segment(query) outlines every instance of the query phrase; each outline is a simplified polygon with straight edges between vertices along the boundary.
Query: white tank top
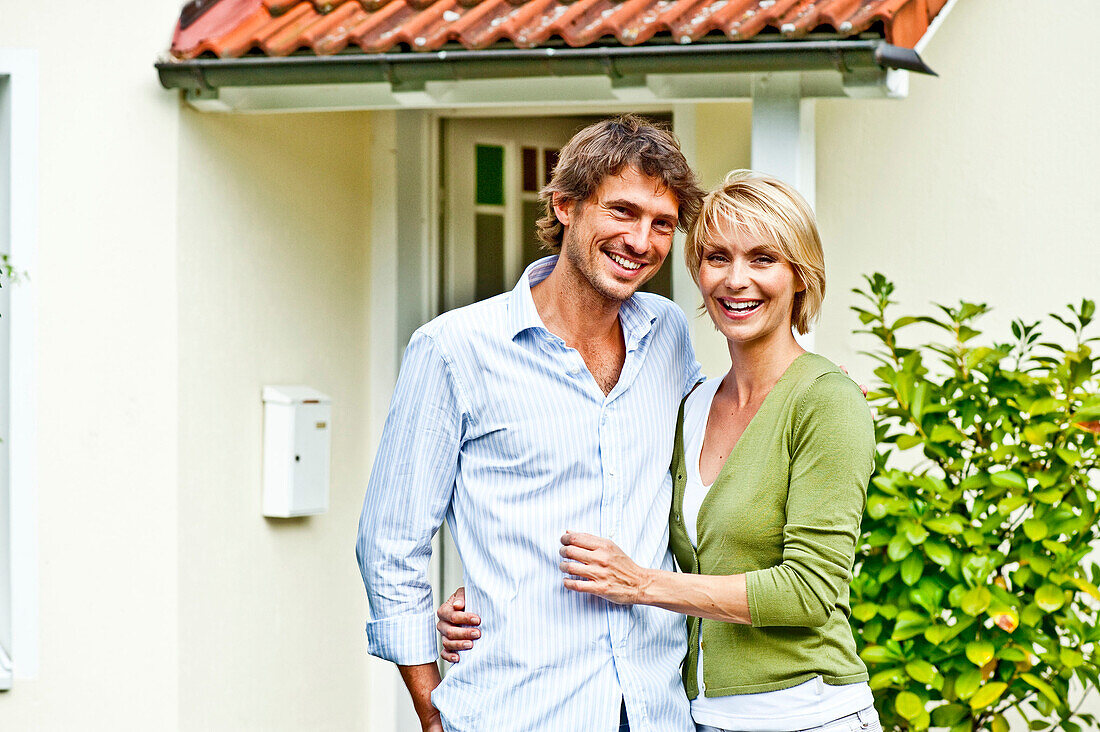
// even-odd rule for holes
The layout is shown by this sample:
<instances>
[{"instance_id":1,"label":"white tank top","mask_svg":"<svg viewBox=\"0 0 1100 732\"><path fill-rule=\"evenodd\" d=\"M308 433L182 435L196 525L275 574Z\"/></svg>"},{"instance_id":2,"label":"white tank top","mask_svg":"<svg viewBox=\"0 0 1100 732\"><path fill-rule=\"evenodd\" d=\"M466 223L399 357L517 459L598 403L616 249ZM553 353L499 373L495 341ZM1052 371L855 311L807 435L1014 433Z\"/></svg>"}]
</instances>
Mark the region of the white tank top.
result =
<instances>
[{"instance_id":1,"label":"white tank top","mask_svg":"<svg viewBox=\"0 0 1100 732\"><path fill-rule=\"evenodd\" d=\"M874 704L870 687L865 682L836 686L825 684L820 676L795 686L775 691L708 698L704 696L703 651L699 647L697 677L699 681L699 695L691 703L691 713L696 723L726 730L750 730L754 732L788 732L816 727L864 709ZM699 470L699 459L712 402L722 380L710 379L697 387L686 401L684 419L684 446L687 475L682 509L686 529L693 546L697 546L697 521L700 507L711 485L703 485Z\"/></svg>"}]
</instances>

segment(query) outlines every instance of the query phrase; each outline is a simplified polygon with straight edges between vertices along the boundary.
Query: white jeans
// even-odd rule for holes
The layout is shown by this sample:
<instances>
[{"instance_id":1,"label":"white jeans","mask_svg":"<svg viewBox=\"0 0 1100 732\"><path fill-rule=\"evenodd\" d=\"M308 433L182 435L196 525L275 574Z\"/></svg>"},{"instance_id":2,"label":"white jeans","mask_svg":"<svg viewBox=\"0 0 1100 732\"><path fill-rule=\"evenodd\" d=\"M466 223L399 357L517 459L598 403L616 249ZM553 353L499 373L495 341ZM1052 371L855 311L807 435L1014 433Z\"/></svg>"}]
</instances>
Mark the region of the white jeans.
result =
<instances>
[{"instance_id":1,"label":"white jeans","mask_svg":"<svg viewBox=\"0 0 1100 732\"><path fill-rule=\"evenodd\" d=\"M817 727L791 732L882 732L881 726L877 712L872 705L861 711L842 717ZM697 732L752 732L739 730L726 730L706 725L696 725Z\"/></svg>"}]
</instances>

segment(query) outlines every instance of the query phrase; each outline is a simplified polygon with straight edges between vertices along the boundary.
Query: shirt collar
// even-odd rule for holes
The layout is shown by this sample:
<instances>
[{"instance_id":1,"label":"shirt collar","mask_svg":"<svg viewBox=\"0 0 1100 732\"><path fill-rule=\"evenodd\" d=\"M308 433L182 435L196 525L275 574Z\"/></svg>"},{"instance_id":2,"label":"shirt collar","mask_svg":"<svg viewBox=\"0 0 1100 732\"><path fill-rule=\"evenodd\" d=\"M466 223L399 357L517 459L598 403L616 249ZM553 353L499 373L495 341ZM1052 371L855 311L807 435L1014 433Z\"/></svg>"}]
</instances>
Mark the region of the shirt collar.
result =
<instances>
[{"instance_id":1,"label":"shirt collar","mask_svg":"<svg viewBox=\"0 0 1100 732\"><path fill-rule=\"evenodd\" d=\"M535 306L531 292L531 288L547 278L552 271L558 259L556 254L535 261L526 268L510 295L510 334L511 338L528 329L538 329L547 330ZM642 301L638 296L634 295L622 304L619 313L620 321L624 330L624 339L628 349L636 345L649 332L657 317Z\"/></svg>"}]
</instances>

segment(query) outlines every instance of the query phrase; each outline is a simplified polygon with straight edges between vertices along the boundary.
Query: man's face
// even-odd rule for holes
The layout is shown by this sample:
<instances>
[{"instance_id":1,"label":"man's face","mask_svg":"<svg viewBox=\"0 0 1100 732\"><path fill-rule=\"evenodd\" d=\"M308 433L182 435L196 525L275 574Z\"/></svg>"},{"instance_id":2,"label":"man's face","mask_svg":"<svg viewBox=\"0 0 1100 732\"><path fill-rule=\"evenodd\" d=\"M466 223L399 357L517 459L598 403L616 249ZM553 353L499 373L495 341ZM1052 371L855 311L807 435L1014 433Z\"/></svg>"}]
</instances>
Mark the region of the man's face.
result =
<instances>
[{"instance_id":1,"label":"man's face","mask_svg":"<svg viewBox=\"0 0 1100 732\"><path fill-rule=\"evenodd\" d=\"M568 264L604 299L619 302L625 301L658 271L670 249L678 220L678 200L659 178L650 177L631 165L616 175L606 177L588 199L582 202L554 201L554 210L564 228L562 254Z\"/></svg>"}]
</instances>

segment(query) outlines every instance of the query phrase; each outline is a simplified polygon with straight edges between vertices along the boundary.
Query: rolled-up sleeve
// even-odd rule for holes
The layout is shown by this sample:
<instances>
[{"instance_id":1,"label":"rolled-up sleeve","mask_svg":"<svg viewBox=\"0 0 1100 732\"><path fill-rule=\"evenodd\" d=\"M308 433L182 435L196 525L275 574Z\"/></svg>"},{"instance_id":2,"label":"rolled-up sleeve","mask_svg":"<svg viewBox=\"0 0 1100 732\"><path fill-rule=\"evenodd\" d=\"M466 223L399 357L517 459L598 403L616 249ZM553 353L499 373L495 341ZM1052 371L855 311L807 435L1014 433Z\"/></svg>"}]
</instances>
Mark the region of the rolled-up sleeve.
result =
<instances>
[{"instance_id":1,"label":"rolled-up sleeve","mask_svg":"<svg viewBox=\"0 0 1100 732\"><path fill-rule=\"evenodd\" d=\"M752 626L788 626L817 627L825 624L834 611L840 595L850 581L868 481L873 468L874 432L867 402L857 386L843 374L829 372L815 381L801 400L793 427L790 470L781 564L747 574L747 588Z\"/></svg>"},{"instance_id":2,"label":"rolled-up sleeve","mask_svg":"<svg viewBox=\"0 0 1100 732\"><path fill-rule=\"evenodd\" d=\"M405 666L432 662L438 655L434 613L428 570L433 537L443 521L451 501L467 413L464 399L448 362L431 336L418 330L407 346L366 493L359 525L356 552L372 615L366 626L369 653Z\"/></svg>"}]
</instances>

